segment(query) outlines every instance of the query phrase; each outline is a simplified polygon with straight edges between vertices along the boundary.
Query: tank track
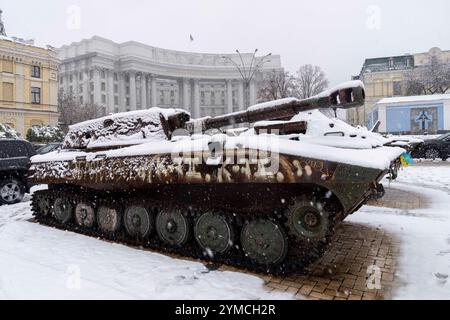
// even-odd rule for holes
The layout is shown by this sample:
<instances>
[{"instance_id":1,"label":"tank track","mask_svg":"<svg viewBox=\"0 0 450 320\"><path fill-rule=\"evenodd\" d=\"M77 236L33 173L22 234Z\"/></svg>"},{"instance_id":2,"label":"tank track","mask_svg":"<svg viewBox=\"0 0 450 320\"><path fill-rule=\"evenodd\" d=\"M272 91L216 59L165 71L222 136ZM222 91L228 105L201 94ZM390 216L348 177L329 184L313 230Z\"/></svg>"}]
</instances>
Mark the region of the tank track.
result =
<instances>
[{"instance_id":1,"label":"tank track","mask_svg":"<svg viewBox=\"0 0 450 320\"><path fill-rule=\"evenodd\" d=\"M73 232L134 247L148 249L162 253L179 255L201 260L211 264L206 267L214 269L223 264L263 274L282 275L301 272L310 264L322 256L331 242L334 234L335 222L324 239L313 243L300 240L287 230L287 219L282 212L275 210L269 213L259 212L246 213L245 216L231 213L229 209L214 208L213 210L221 214L234 228L234 246L224 254L216 254L212 257L202 250L197 243L193 235L194 224L203 212L194 210L190 207L184 208L190 224L191 235L188 242L181 247L168 246L159 239L154 225L149 237L145 239L133 238L126 233L123 221L123 209L132 204L138 204L149 208L149 212L156 214L161 208L168 206L161 200L149 199L143 196L132 196L124 193L121 198L114 194L106 195L90 190L55 190L44 190L35 192L32 197L32 209L35 219L38 223L59 229ZM285 233L288 240L289 249L286 258L280 263L272 265L261 265L249 259L241 249L239 238L242 227L247 221L261 218L270 220L278 223L286 229ZM52 213L52 205L57 197L62 197L70 200L74 206L81 201L92 204L96 211L101 204L106 204L122 211L121 219L122 221L120 230L114 234L103 233L96 225L92 228L80 227L72 216L68 223L63 224L56 220ZM48 203L47 208L42 209L42 199Z\"/></svg>"}]
</instances>

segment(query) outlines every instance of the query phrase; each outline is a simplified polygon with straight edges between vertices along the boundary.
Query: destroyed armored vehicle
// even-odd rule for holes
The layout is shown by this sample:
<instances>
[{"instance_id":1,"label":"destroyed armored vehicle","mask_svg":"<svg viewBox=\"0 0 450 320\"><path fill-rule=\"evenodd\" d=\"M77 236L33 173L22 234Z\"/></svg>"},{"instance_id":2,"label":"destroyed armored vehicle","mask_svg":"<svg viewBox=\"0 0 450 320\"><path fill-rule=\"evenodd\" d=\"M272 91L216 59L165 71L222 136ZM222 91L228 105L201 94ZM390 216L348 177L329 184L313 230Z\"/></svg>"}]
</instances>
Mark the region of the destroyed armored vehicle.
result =
<instances>
[{"instance_id":1,"label":"destroyed armored vehicle","mask_svg":"<svg viewBox=\"0 0 450 320\"><path fill-rule=\"evenodd\" d=\"M262 272L280 273L298 270L321 256L333 238L336 226L374 195L382 195L381 179L398 169L404 149L384 146L374 133L356 134L354 128L340 120L325 116L319 109L354 108L364 104L364 89L361 81L347 83L306 100L286 99L260 104L243 111L216 117L191 120L189 114L183 110L155 108L112 115L72 126L60 151L33 157L29 174L33 183L48 184L48 189L34 193L32 202L35 218L40 223L114 241L246 268ZM248 127L232 128L239 124L248 124Z\"/></svg>"}]
</instances>

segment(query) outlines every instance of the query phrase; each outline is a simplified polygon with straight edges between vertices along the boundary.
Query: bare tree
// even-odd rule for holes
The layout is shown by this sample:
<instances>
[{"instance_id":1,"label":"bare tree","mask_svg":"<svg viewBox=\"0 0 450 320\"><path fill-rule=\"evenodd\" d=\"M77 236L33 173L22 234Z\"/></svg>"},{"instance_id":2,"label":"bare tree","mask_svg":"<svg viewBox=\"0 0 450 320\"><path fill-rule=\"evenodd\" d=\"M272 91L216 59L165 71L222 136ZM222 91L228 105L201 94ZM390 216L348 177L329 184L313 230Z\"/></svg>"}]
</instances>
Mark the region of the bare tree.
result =
<instances>
[{"instance_id":1,"label":"bare tree","mask_svg":"<svg viewBox=\"0 0 450 320\"><path fill-rule=\"evenodd\" d=\"M290 97L296 96L296 83L294 77L287 72L279 72L274 70L272 73L267 74L261 82L259 87L258 94L258 101L263 102L270 101Z\"/></svg>"},{"instance_id":2,"label":"bare tree","mask_svg":"<svg viewBox=\"0 0 450 320\"><path fill-rule=\"evenodd\" d=\"M86 104L81 104L74 95L70 93L66 94L63 90L60 90L58 96L58 111L60 114L59 121L61 126L63 130L67 131L68 126L81 122L105 116L106 112L105 108L92 103Z\"/></svg>"},{"instance_id":3,"label":"bare tree","mask_svg":"<svg viewBox=\"0 0 450 320\"><path fill-rule=\"evenodd\" d=\"M408 95L442 94L447 92L450 88L450 66L448 63L442 62L438 55L431 55L427 64L416 68L406 75L406 91Z\"/></svg>"},{"instance_id":4,"label":"bare tree","mask_svg":"<svg viewBox=\"0 0 450 320\"><path fill-rule=\"evenodd\" d=\"M323 91L328 87L329 83L324 73L319 66L313 66L309 64L300 67L298 71L296 80L297 84L297 96L301 99L308 98L317 94Z\"/></svg>"}]
</instances>

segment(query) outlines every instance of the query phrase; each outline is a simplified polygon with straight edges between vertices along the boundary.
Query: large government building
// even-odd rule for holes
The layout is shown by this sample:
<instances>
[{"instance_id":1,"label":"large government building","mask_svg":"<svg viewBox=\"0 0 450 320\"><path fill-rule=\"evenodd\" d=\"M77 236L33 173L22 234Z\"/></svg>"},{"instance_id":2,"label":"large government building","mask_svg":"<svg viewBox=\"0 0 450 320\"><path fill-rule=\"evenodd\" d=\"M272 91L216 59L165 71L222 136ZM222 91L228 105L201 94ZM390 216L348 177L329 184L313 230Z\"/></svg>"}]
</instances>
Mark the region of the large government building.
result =
<instances>
[{"instance_id":1,"label":"large government building","mask_svg":"<svg viewBox=\"0 0 450 320\"><path fill-rule=\"evenodd\" d=\"M28 129L33 126L42 125L58 125L57 103L58 87L57 77L59 60L55 51L50 48L35 46L32 40L27 41L17 38L7 36L1 17L1 9L0 12L0 123L7 124L18 132L24 138Z\"/></svg>"},{"instance_id":2,"label":"large government building","mask_svg":"<svg viewBox=\"0 0 450 320\"><path fill-rule=\"evenodd\" d=\"M352 78L362 80L366 89L366 105L362 108L349 110L347 113L347 120L354 125L366 125L370 126L374 123L373 118L374 109L377 102L384 98L406 96L406 81L408 73L412 70L423 66L429 63L431 57L436 57L444 63L450 64L450 50L444 51L436 47L431 49L427 52L414 54L407 54L399 56L382 57L366 59L359 75Z\"/></svg>"},{"instance_id":3,"label":"large government building","mask_svg":"<svg viewBox=\"0 0 450 320\"><path fill-rule=\"evenodd\" d=\"M65 93L72 93L81 104L91 103L104 106L107 113L113 113L155 107L179 107L190 111L193 117L213 116L242 109L257 102L258 81L266 73L283 71L280 56L272 55L262 61L262 57L253 58L253 54L211 54L183 52L158 48L132 41L120 44L94 35L91 39L87 39L59 48L59 57L62 62L59 71L59 84ZM248 81L248 77L243 77L235 65L254 68L258 63L260 67L252 81Z\"/></svg>"}]
</instances>

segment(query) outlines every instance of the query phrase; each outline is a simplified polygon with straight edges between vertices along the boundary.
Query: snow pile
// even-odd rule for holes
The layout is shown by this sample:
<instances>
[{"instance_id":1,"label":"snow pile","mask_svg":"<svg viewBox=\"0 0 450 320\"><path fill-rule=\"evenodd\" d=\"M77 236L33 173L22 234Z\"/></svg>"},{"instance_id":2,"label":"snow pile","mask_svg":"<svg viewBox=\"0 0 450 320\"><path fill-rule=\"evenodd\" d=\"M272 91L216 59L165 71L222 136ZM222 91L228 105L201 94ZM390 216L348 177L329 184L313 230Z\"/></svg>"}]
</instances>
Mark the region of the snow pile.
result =
<instances>
[{"instance_id":1,"label":"snow pile","mask_svg":"<svg viewBox=\"0 0 450 320\"><path fill-rule=\"evenodd\" d=\"M139 144L151 140L167 140L162 121L172 115L183 111L175 109L152 108L147 110L142 110L116 114L97 119L84 122L71 126L63 144L64 149L104 148L109 147Z\"/></svg>"},{"instance_id":2,"label":"snow pile","mask_svg":"<svg viewBox=\"0 0 450 320\"><path fill-rule=\"evenodd\" d=\"M57 126L32 126L28 131L26 137L28 141L33 142L45 143L56 142L61 142L64 138L64 134L61 129Z\"/></svg>"},{"instance_id":3,"label":"snow pile","mask_svg":"<svg viewBox=\"0 0 450 320\"><path fill-rule=\"evenodd\" d=\"M19 138L19 134L12 128L9 125L0 123L0 139L2 138L17 139Z\"/></svg>"}]
</instances>

